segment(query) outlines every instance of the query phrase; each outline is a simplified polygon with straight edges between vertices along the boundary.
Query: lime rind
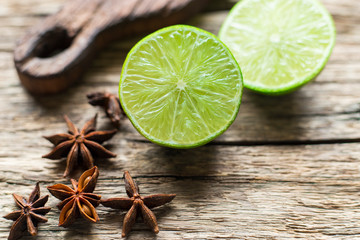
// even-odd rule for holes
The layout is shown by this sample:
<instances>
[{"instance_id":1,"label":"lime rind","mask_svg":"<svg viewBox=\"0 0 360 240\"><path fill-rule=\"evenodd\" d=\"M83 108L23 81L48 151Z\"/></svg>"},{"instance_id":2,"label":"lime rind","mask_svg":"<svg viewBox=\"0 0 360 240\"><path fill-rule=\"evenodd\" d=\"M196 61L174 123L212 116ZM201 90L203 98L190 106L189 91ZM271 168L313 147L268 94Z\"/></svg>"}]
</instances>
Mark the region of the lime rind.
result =
<instances>
[{"instance_id":1,"label":"lime rind","mask_svg":"<svg viewBox=\"0 0 360 240\"><path fill-rule=\"evenodd\" d=\"M242 81L242 74L239 65L230 51L215 35L195 27L184 25L176 25L159 30L149 35L137 43L128 54L124 63L119 85L119 91L120 101L126 114L129 118L135 128L146 138L153 142L163 146L175 148L191 148L200 146L205 144L222 134L234 121L238 113L241 102L243 82ZM144 128L144 124L139 124L139 119L133 111L129 110L123 96L123 86L129 71L129 65L132 62L134 54L136 55L141 47L158 36L161 36L174 31L187 31L195 33L195 34L204 36L204 39L210 39L209 41L216 42L222 46L222 51L226 52L227 58L227 62L233 63L233 71L236 72L238 82L236 84L237 92L235 97L230 102L233 106L230 117L226 119L226 122L220 127L214 131L214 129L209 130L209 132L206 136L196 140L184 143L177 141L166 140L156 137ZM168 47L165 51L172 51Z\"/></svg>"},{"instance_id":2,"label":"lime rind","mask_svg":"<svg viewBox=\"0 0 360 240\"><path fill-rule=\"evenodd\" d=\"M232 24L234 24L234 19L239 15L239 11L244 7L255 2L261 2L261 0L242 0L235 5L231 10L223 24L218 34L220 39L225 42L232 51L235 56L238 60L239 64L241 64L245 80L244 81L244 86L249 89L257 92L269 95L280 95L292 92L297 89L301 87L310 81L316 78L324 68L330 57L332 52L335 45L336 37L336 30L334 22L330 14L326 9L319 1L315 0L303 0L301 1L314 6L316 9L322 16L321 20L324 20L326 22L326 26L329 30L328 33L330 37L327 47L323 50L323 54L321 58L317 63L315 67L313 67L311 73L301 78L294 79L286 84L282 84L278 86L271 86L271 87L254 82L250 81L247 73L246 64L243 64L235 49L232 46L231 39L227 39L227 32ZM286 1L290 4L296 1ZM276 1L269 0L268 3ZM263 23L266 20L262 19ZM282 21L286 21L283 18ZM301 2L299 0L296 2Z\"/></svg>"}]
</instances>

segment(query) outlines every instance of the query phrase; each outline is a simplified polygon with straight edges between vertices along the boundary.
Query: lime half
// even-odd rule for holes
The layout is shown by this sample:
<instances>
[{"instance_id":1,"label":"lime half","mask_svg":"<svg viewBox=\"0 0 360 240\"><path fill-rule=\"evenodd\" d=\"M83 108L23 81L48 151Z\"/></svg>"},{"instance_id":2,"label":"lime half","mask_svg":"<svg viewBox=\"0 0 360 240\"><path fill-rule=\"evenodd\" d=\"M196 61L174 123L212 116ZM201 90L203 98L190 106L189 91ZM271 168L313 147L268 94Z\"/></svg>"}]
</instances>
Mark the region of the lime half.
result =
<instances>
[{"instance_id":1,"label":"lime half","mask_svg":"<svg viewBox=\"0 0 360 240\"><path fill-rule=\"evenodd\" d=\"M335 43L335 27L332 18L326 9L316 0L243 0L234 6L220 30L219 37L230 49L242 68L245 87L262 93L275 95L290 92L310 81L317 76L324 67L329 58Z\"/></svg>"},{"instance_id":2,"label":"lime half","mask_svg":"<svg viewBox=\"0 0 360 240\"><path fill-rule=\"evenodd\" d=\"M119 94L122 107L132 123L141 134L151 141L161 145L176 148L188 148L200 146L210 141L225 131L235 119L239 110L243 88L241 71L237 62L225 45L214 35L194 27L178 25L162 29L146 37L134 46L126 58L123 68L119 86Z\"/></svg>"}]
</instances>

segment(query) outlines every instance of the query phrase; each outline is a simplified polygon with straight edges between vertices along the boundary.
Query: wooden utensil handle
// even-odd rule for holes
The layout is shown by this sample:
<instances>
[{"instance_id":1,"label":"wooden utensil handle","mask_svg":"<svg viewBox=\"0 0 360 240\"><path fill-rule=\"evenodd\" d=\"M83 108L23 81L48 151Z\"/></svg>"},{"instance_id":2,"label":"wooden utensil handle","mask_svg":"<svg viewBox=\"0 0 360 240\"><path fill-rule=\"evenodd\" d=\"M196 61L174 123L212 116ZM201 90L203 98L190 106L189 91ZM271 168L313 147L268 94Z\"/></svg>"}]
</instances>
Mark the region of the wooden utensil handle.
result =
<instances>
[{"instance_id":1,"label":"wooden utensil handle","mask_svg":"<svg viewBox=\"0 0 360 240\"><path fill-rule=\"evenodd\" d=\"M112 41L143 32L149 32L165 26L175 24L183 21L197 12L206 4L207 0L69 0L58 13L48 17L42 22L35 26L20 40L15 49L14 56L15 65L21 82L29 92L36 95L57 93L66 89L79 79L84 72L96 53L107 44Z\"/></svg>"}]
</instances>

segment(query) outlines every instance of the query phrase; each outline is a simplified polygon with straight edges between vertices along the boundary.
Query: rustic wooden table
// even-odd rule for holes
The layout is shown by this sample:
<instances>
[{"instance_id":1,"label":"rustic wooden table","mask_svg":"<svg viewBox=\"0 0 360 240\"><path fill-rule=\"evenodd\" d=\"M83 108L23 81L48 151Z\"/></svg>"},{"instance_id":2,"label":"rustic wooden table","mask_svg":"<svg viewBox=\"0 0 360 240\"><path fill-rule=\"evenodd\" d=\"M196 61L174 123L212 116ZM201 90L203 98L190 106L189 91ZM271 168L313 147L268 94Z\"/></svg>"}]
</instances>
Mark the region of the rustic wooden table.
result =
<instances>
[{"instance_id":1,"label":"rustic wooden table","mask_svg":"<svg viewBox=\"0 0 360 240\"><path fill-rule=\"evenodd\" d=\"M208 145L193 150L175 150L161 147L150 143L137 133L128 120L124 121L120 132L106 146L118 155L115 159L96 161L101 172L96 192L104 197L125 196L122 174L126 169L134 176L144 194L157 193L176 193L177 197L172 203L154 210L159 222L160 232L156 237L142 222L136 224L128 239L290 239L294 238L311 239L360 239L360 30L360 0L322 0L334 17L338 34L336 47L326 68L316 80L294 93L283 97L269 97L257 95L246 90L238 118L228 131ZM58 9L65 0L0 0L0 178L0 202L1 216L13 211L15 207L12 197L13 192L28 196L36 182L40 180L42 194L48 194L45 187L57 183L69 183L62 176L65 166L63 160L41 159L42 155L50 151L52 145L41 136L62 132L67 130L61 114L67 114L80 126L99 111L99 129L111 129L103 111L88 104L85 94L97 90L106 90L116 93L122 64L128 51L139 38L111 44L98 56L83 79L68 91L55 96L34 98L25 91L20 84L12 62L14 44L27 28ZM57 226L59 213L55 206L58 200L51 196L48 205L54 209L48 214L49 222L40 226L37 239L118 239L121 235L121 227L125 212L98 207L100 222L92 225L80 220L70 228L65 229ZM235 0L214 0L207 10L188 23L216 33ZM2 219L0 223L0 238L5 239L13 222Z\"/></svg>"}]
</instances>

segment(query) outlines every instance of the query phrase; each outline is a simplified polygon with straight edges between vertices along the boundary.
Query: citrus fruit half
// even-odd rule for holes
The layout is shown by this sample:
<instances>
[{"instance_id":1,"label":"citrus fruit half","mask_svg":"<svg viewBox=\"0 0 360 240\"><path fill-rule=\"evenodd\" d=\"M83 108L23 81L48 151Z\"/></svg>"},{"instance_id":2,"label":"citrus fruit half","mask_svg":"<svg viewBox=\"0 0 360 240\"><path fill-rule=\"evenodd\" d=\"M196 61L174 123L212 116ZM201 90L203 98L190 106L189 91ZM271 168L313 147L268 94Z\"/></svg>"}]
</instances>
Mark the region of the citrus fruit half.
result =
<instances>
[{"instance_id":1,"label":"citrus fruit half","mask_svg":"<svg viewBox=\"0 0 360 240\"><path fill-rule=\"evenodd\" d=\"M144 136L151 141L160 145L176 148L190 148L202 145L217 137L229 127L236 117L239 110L243 87L241 70L237 62L229 50L217 37L210 33L197 28L183 25L177 25L159 30L146 37L136 44L129 53L123 66L119 87L119 95L122 107L135 128Z\"/></svg>"},{"instance_id":2,"label":"citrus fruit half","mask_svg":"<svg viewBox=\"0 0 360 240\"><path fill-rule=\"evenodd\" d=\"M276 95L293 91L316 77L324 67L329 58L335 43L335 28L332 18L327 10L316 0L242 0L234 6L223 24L219 33L219 37L230 49L242 68L244 79L244 86L258 92Z\"/></svg>"}]
</instances>

